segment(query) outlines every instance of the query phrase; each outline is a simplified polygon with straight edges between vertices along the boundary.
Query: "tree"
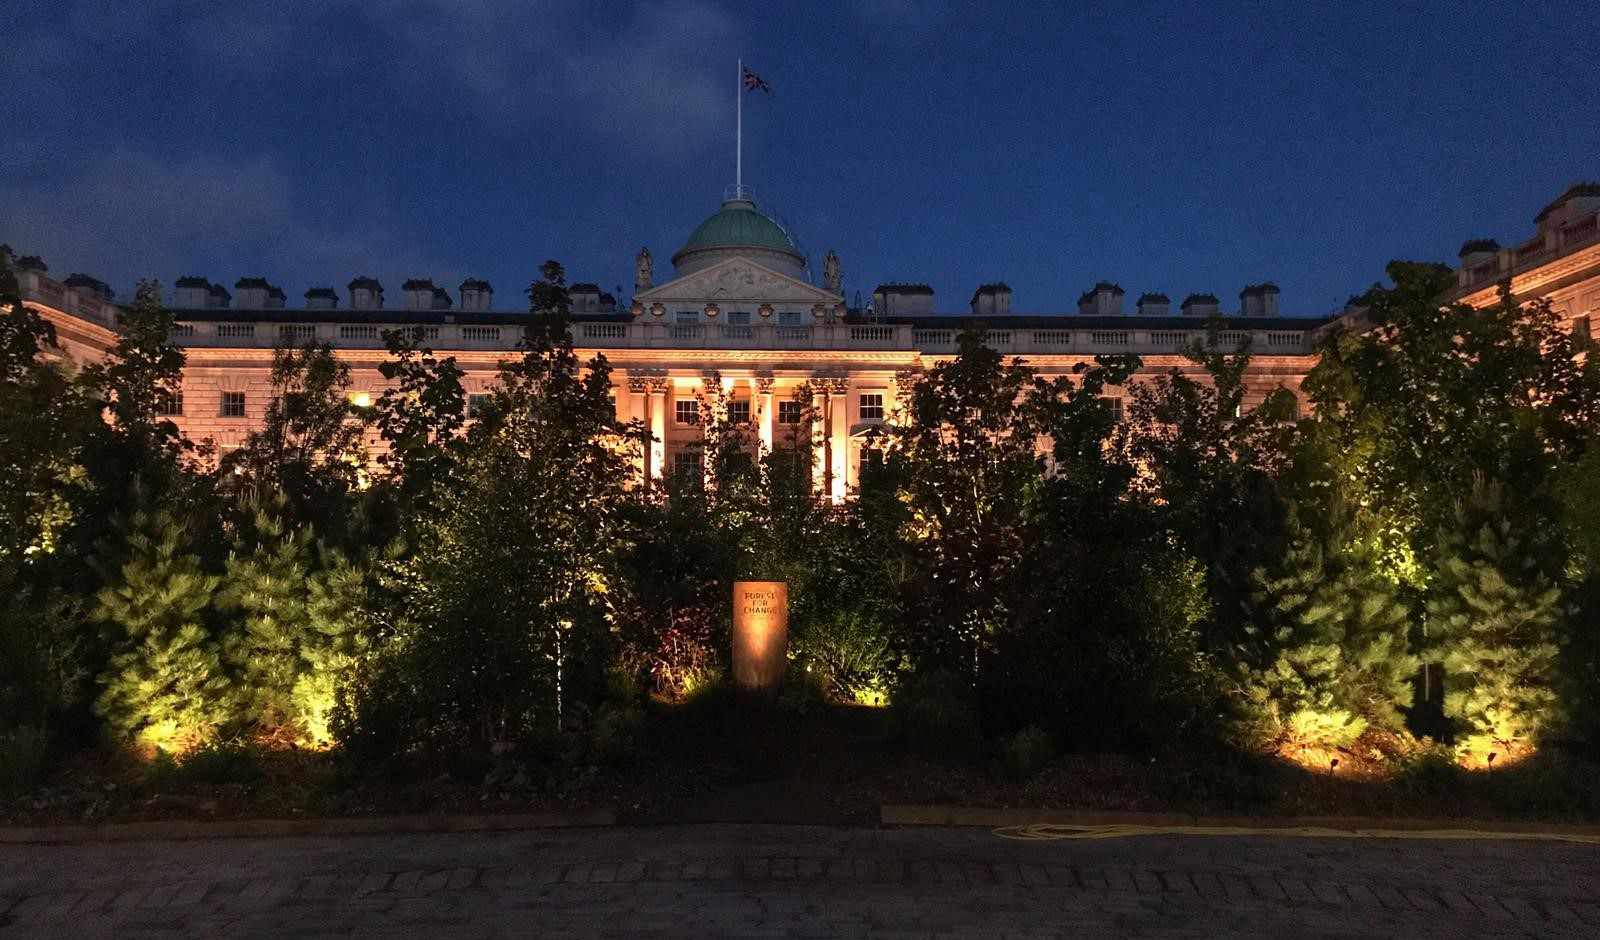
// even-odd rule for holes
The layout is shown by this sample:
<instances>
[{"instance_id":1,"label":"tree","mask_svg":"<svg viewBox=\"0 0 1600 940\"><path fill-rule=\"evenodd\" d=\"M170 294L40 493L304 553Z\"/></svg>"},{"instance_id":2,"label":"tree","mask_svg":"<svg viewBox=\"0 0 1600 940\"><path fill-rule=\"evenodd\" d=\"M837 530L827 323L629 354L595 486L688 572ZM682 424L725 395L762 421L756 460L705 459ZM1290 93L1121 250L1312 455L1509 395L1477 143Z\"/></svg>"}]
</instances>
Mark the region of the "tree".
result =
<instances>
[{"instance_id":1,"label":"tree","mask_svg":"<svg viewBox=\"0 0 1600 940\"><path fill-rule=\"evenodd\" d=\"M1478 308L1442 300L1454 286L1453 274L1440 265L1394 262L1388 268L1394 286L1368 294L1369 332L1336 331L1320 346L1318 363L1305 382L1321 421L1342 425L1347 440L1368 450L1364 471L1377 505L1411 532L1415 554L1428 555L1434 538L1454 522L1456 501L1480 475L1520 494L1546 490L1556 465L1578 458L1600 419L1600 366L1593 357L1577 357L1574 342L1546 301L1518 305L1504 289L1499 304Z\"/></svg>"},{"instance_id":2,"label":"tree","mask_svg":"<svg viewBox=\"0 0 1600 940\"><path fill-rule=\"evenodd\" d=\"M219 610L233 616L220 651L234 678L239 715L252 725L271 731L292 723L296 718L293 692L302 672L301 651L310 625L308 591L311 581L310 558L314 538L309 527L288 528L284 519L284 498L278 493L247 500L224 569L224 576L216 599Z\"/></svg>"},{"instance_id":3,"label":"tree","mask_svg":"<svg viewBox=\"0 0 1600 940\"><path fill-rule=\"evenodd\" d=\"M982 324L970 323L961 331L956 358L932 368L911 391L903 409L905 420L888 431L888 470L899 482L900 497L909 514L906 533L921 573L920 595L910 616L925 628L904 638L919 667L950 669L976 680L985 654L993 650L996 635L1006 629L1017 585L1015 577L1031 539L1026 510L1044 465L1036 446L1042 426L1028 396L1036 374L1018 361L1008 362L985 344Z\"/></svg>"},{"instance_id":4,"label":"tree","mask_svg":"<svg viewBox=\"0 0 1600 940\"><path fill-rule=\"evenodd\" d=\"M310 522L328 535L340 536L350 495L362 487L365 474L364 415L347 399L351 372L326 343L313 343L300 348L281 348L274 351L272 372L273 394L261 426L249 434L242 447L225 457L222 468L235 487L280 491L286 496L288 517L296 522Z\"/></svg>"},{"instance_id":5,"label":"tree","mask_svg":"<svg viewBox=\"0 0 1600 940\"><path fill-rule=\"evenodd\" d=\"M1220 318L1212 318L1204 341L1195 341L1184 354L1204 372L1200 379L1175 369L1151 382L1134 385L1128 423L1120 431L1116 443L1142 471L1135 479L1142 496L1158 508L1165 527L1180 548L1202 564L1212 608L1205 646L1217 652L1237 644L1252 592L1254 570L1282 555L1284 507L1277 480L1288 462L1294 431L1292 394L1279 387L1252 408L1245 405L1245 378L1250 357L1248 342L1231 353L1222 350Z\"/></svg>"},{"instance_id":6,"label":"tree","mask_svg":"<svg viewBox=\"0 0 1600 940\"><path fill-rule=\"evenodd\" d=\"M389 450L378 459L398 481L404 499L408 501L426 493L453 468L464 440L463 431L467 417L467 396L461 380L464 374L453 357L437 359L423 343L421 329L385 331L384 338L390 359L379 365L380 374L390 383L375 406L376 424Z\"/></svg>"},{"instance_id":7,"label":"tree","mask_svg":"<svg viewBox=\"0 0 1600 940\"><path fill-rule=\"evenodd\" d=\"M84 367L80 384L87 394L99 398L106 421L96 421L84 440L83 459L87 484L70 537L74 554L86 558L96 553L108 519L125 518L149 506L167 506L193 518L203 518L193 511L208 498L208 481L191 462L192 445L179 436L176 425L162 416L162 406L180 396L185 353L172 341L173 313L162 304L160 284L141 281L132 306L117 309L116 341L101 362Z\"/></svg>"},{"instance_id":8,"label":"tree","mask_svg":"<svg viewBox=\"0 0 1600 940\"><path fill-rule=\"evenodd\" d=\"M602 683L604 652L610 642L608 596L621 506L630 474L628 443L635 431L615 421L608 364L599 356L582 369L569 334L570 305L560 264L547 262L530 291L531 313L518 359L502 366L501 384L469 433L462 470L438 493L439 510L425 521L409 571L406 605L414 622L383 651L389 670L369 687L368 702L408 702L400 733L412 745L431 736L449 745L506 743L539 729L557 728L570 717L571 704L593 698ZM346 728L361 727L360 704Z\"/></svg>"},{"instance_id":9,"label":"tree","mask_svg":"<svg viewBox=\"0 0 1600 940\"><path fill-rule=\"evenodd\" d=\"M324 748L334 742L331 726L338 697L367 656L372 646L373 632L368 614L372 606L368 565L355 561L338 550L319 545L316 553L318 561L307 583L306 626L298 651L302 663L290 697L292 722L304 744ZM392 545L377 554L381 565L399 554L399 545Z\"/></svg>"},{"instance_id":10,"label":"tree","mask_svg":"<svg viewBox=\"0 0 1600 940\"><path fill-rule=\"evenodd\" d=\"M0 244L0 591L11 591L23 574L23 569L52 554L82 499L86 481L81 461L84 442L95 421L94 406L71 381L61 366L44 361L44 354L57 348L53 326L21 301L11 269L9 249Z\"/></svg>"},{"instance_id":11,"label":"tree","mask_svg":"<svg viewBox=\"0 0 1600 940\"><path fill-rule=\"evenodd\" d=\"M1457 748L1476 762L1486 763L1495 755L1515 759L1540 743L1560 719L1560 702L1556 694L1559 627L1562 611L1562 591L1555 578L1555 548L1548 536L1504 496L1500 485L1478 478L1458 506L1454 526L1440 535L1428 599L1429 655L1444 666L1444 714L1454 722Z\"/></svg>"},{"instance_id":12,"label":"tree","mask_svg":"<svg viewBox=\"0 0 1600 940\"><path fill-rule=\"evenodd\" d=\"M1383 576L1373 534L1360 528L1347 505L1337 504L1307 521L1292 509L1287 522L1287 548L1281 560L1257 570L1246 639L1237 658L1246 701L1264 740L1293 747L1346 747L1369 726L1401 731L1420 659L1409 649L1410 611L1399 595L1399 585Z\"/></svg>"},{"instance_id":13,"label":"tree","mask_svg":"<svg viewBox=\"0 0 1600 940\"><path fill-rule=\"evenodd\" d=\"M161 751L180 751L211 740L228 715L229 688L215 644L203 623L220 579L203 571L199 559L184 547L186 528L168 513L158 510L134 514L128 526L126 560L117 570L104 572L107 584L96 596L95 617L114 628L116 639L95 710L115 733Z\"/></svg>"},{"instance_id":14,"label":"tree","mask_svg":"<svg viewBox=\"0 0 1600 940\"><path fill-rule=\"evenodd\" d=\"M181 390L182 371L187 357L171 340L175 317L162 301L160 283L145 280L139 284L132 307L117 311L117 339L105 362L86 369L86 373L99 388L112 425L130 437L141 439L145 446L158 450L176 448L180 440L174 423L161 419L161 404L174 398Z\"/></svg>"}]
</instances>

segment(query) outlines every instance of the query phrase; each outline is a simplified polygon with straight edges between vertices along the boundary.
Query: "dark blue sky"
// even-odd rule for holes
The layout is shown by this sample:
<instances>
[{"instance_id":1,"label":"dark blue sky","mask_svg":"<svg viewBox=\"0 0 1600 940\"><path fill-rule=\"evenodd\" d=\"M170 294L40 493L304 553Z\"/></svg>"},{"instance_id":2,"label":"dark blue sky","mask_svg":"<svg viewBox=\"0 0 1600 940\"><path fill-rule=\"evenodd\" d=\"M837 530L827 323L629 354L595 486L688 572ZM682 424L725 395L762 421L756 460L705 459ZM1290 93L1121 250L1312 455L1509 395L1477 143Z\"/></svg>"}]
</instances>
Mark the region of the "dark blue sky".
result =
<instances>
[{"instance_id":1,"label":"dark blue sky","mask_svg":"<svg viewBox=\"0 0 1600 940\"><path fill-rule=\"evenodd\" d=\"M746 98L746 181L788 218L819 269L822 252L838 249L849 295L887 280L931 282L941 311L962 311L978 282L1004 278L1020 311L1064 311L1096 279L1118 280L1129 293L1214 291L1232 310L1245 283L1275 279L1285 312L1319 315L1373 282L1391 257L1449 260L1468 236L1518 241L1532 233L1532 215L1573 180L1600 178L1600 75L1589 39L1600 20L1595 2L1557 3L969 4L880 0L838 3L539 3L522 0L283 0L259 4L10 0L0 11L0 240L44 256L57 276L84 269L125 290L137 278L266 276L291 294L373 273L395 294L403 277L424 275L452 288L469 273L492 280L502 306L516 306L541 259L561 259L572 278L631 288L634 251L651 245L659 271L732 180L735 57L742 54L776 92Z\"/></svg>"}]
</instances>

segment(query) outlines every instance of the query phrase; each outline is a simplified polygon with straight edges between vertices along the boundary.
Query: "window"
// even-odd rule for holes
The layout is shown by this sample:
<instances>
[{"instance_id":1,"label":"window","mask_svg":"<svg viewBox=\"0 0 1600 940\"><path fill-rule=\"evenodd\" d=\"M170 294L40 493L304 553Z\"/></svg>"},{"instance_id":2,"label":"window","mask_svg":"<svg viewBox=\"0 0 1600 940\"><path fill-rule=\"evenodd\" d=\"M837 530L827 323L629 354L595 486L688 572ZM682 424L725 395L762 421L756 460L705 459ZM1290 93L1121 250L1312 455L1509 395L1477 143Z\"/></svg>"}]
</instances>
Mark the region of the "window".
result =
<instances>
[{"instance_id":1,"label":"window","mask_svg":"<svg viewBox=\"0 0 1600 940\"><path fill-rule=\"evenodd\" d=\"M700 486L703 482L701 455L697 450L678 451L674 456L673 466L674 470L674 477L680 486Z\"/></svg>"},{"instance_id":2,"label":"window","mask_svg":"<svg viewBox=\"0 0 1600 940\"><path fill-rule=\"evenodd\" d=\"M696 310L680 310L675 312L674 318L674 322L678 324L698 324L700 317L700 312Z\"/></svg>"},{"instance_id":3,"label":"window","mask_svg":"<svg viewBox=\"0 0 1600 940\"><path fill-rule=\"evenodd\" d=\"M699 401L692 399L676 399L675 404L675 419L678 424L687 425L699 425L700 417Z\"/></svg>"},{"instance_id":4,"label":"window","mask_svg":"<svg viewBox=\"0 0 1600 940\"><path fill-rule=\"evenodd\" d=\"M802 313L798 311L782 311L778 313L778 324L784 326L798 326L803 325Z\"/></svg>"},{"instance_id":5,"label":"window","mask_svg":"<svg viewBox=\"0 0 1600 940\"><path fill-rule=\"evenodd\" d=\"M245 392L230 392L224 391L221 397L221 417L244 417L246 404Z\"/></svg>"},{"instance_id":6,"label":"window","mask_svg":"<svg viewBox=\"0 0 1600 940\"><path fill-rule=\"evenodd\" d=\"M880 391L864 392L860 394L860 421L881 421L884 417L884 393Z\"/></svg>"},{"instance_id":7,"label":"window","mask_svg":"<svg viewBox=\"0 0 1600 940\"><path fill-rule=\"evenodd\" d=\"M748 424L751 419L751 403L747 400L735 400L727 402L727 418L730 423L737 424Z\"/></svg>"},{"instance_id":8,"label":"window","mask_svg":"<svg viewBox=\"0 0 1600 940\"><path fill-rule=\"evenodd\" d=\"M467 413L469 417L475 417L489 402L491 396L486 393L474 393L467 396Z\"/></svg>"},{"instance_id":9,"label":"window","mask_svg":"<svg viewBox=\"0 0 1600 940\"><path fill-rule=\"evenodd\" d=\"M183 394L181 390L172 391L158 390L156 394L156 414L160 416L181 416L183 412Z\"/></svg>"},{"instance_id":10,"label":"window","mask_svg":"<svg viewBox=\"0 0 1600 940\"><path fill-rule=\"evenodd\" d=\"M779 423L787 425L795 425L801 421L802 413L801 403L797 401L778 401L777 419Z\"/></svg>"},{"instance_id":11,"label":"window","mask_svg":"<svg viewBox=\"0 0 1600 940\"><path fill-rule=\"evenodd\" d=\"M1104 399L1109 404L1112 417L1114 422L1121 423L1124 419L1124 402L1122 398L1118 397L1108 397Z\"/></svg>"},{"instance_id":12,"label":"window","mask_svg":"<svg viewBox=\"0 0 1600 940\"><path fill-rule=\"evenodd\" d=\"M730 311L727 315L727 323L731 325L749 325L751 322L751 315L749 311Z\"/></svg>"}]
</instances>

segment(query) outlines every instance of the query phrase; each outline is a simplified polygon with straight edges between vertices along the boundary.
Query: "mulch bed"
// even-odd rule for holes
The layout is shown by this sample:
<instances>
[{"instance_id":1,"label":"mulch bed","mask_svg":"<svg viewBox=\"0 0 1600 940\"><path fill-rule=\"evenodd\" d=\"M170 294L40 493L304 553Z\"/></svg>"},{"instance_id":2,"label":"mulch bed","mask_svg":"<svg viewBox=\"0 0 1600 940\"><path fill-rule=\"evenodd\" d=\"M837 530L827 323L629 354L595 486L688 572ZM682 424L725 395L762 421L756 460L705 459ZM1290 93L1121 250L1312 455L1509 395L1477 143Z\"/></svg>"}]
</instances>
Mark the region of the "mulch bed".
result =
<instances>
[{"instance_id":1,"label":"mulch bed","mask_svg":"<svg viewBox=\"0 0 1600 940\"><path fill-rule=\"evenodd\" d=\"M192 819L309 818L441 814L522 813L601 808L614 810L623 822L650 824L707 821L874 825L880 804L938 804L1001 808L1113 811L1169 811L1266 816L1347 815L1404 818L1534 819L1581 823L1590 806L1546 785L1520 785L1510 770L1495 771L1506 781L1421 787L1392 779L1378 762L1347 753L1337 769L1315 770L1265 756L1221 752L1174 754L1065 754L1027 783L1002 782L983 760L932 759L895 747L883 709L816 705L802 713L775 707L725 703L714 709L653 705L635 759L618 768L529 766L501 760L485 772L484 766L355 774L329 754L281 748L259 750L238 780L209 781L178 774L153 774L148 764L130 755L88 751L64 760L46 787L0 802L0 824L16 825Z\"/></svg>"}]
</instances>

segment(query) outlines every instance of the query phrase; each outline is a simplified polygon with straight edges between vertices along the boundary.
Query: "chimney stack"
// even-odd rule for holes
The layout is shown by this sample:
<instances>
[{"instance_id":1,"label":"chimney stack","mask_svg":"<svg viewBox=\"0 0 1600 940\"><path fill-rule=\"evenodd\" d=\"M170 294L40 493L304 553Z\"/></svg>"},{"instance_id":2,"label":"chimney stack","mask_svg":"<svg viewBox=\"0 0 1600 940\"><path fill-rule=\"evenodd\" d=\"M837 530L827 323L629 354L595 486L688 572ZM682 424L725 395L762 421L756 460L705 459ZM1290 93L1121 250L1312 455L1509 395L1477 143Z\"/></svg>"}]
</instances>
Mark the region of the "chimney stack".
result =
<instances>
[{"instance_id":1,"label":"chimney stack","mask_svg":"<svg viewBox=\"0 0 1600 940\"><path fill-rule=\"evenodd\" d=\"M433 284L430 279L413 278L404 282L402 287L404 298L405 310L429 310L446 309L452 305L448 294Z\"/></svg>"},{"instance_id":2,"label":"chimney stack","mask_svg":"<svg viewBox=\"0 0 1600 940\"><path fill-rule=\"evenodd\" d=\"M487 281L476 278L468 278L462 282L459 288L460 306L461 311L485 312L492 309L493 288Z\"/></svg>"},{"instance_id":3,"label":"chimney stack","mask_svg":"<svg viewBox=\"0 0 1600 940\"><path fill-rule=\"evenodd\" d=\"M1003 282L995 282L981 285L975 292L971 301L971 311L973 316L1008 316L1011 311L1011 289Z\"/></svg>"},{"instance_id":4,"label":"chimney stack","mask_svg":"<svg viewBox=\"0 0 1600 940\"><path fill-rule=\"evenodd\" d=\"M903 284L891 282L879 285L874 291L872 297L875 314L885 316L924 316L933 314L934 290L927 284Z\"/></svg>"},{"instance_id":5,"label":"chimney stack","mask_svg":"<svg viewBox=\"0 0 1600 940\"><path fill-rule=\"evenodd\" d=\"M1495 257L1501 249L1498 242L1492 239L1473 239L1465 242L1462 246L1458 255L1462 268L1472 268Z\"/></svg>"},{"instance_id":6,"label":"chimney stack","mask_svg":"<svg viewBox=\"0 0 1600 940\"><path fill-rule=\"evenodd\" d=\"M575 283L570 286L568 293L571 306L571 312L575 314L590 314L599 312L600 305L601 291L596 283Z\"/></svg>"},{"instance_id":7,"label":"chimney stack","mask_svg":"<svg viewBox=\"0 0 1600 940\"><path fill-rule=\"evenodd\" d=\"M383 290L380 283L375 279L368 276L360 276L351 281L348 286L350 299L349 306L351 310L368 310L381 309L383 304Z\"/></svg>"},{"instance_id":8,"label":"chimney stack","mask_svg":"<svg viewBox=\"0 0 1600 940\"><path fill-rule=\"evenodd\" d=\"M1113 283L1102 281L1080 296L1078 303L1079 315L1114 316L1122 315L1122 298L1125 290Z\"/></svg>"},{"instance_id":9,"label":"chimney stack","mask_svg":"<svg viewBox=\"0 0 1600 940\"><path fill-rule=\"evenodd\" d=\"M1278 297L1280 290L1276 285L1270 282L1248 286L1240 292L1241 315L1247 317L1274 317L1278 315Z\"/></svg>"},{"instance_id":10,"label":"chimney stack","mask_svg":"<svg viewBox=\"0 0 1600 940\"><path fill-rule=\"evenodd\" d=\"M1186 316L1207 317L1218 315L1220 308L1219 299L1214 295L1206 293L1191 293L1180 305L1181 314Z\"/></svg>"},{"instance_id":11,"label":"chimney stack","mask_svg":"<svg viewBox=\"0 0 1600 940\"><path fill-rule=\"evenodd\" d=\"M1170 311L1170 299L1164 293L1143 293L1137 303L1137 310L1140 316L1168 316Z\"/></svg>"},{"instance_id":12,"label":"chimney stack","mask_svg":"<svg viewBox=\"0 0 1600 940\"><path fill-rule=\"evenodd\" d=\"M321 287L308 289L304 295L306 309L328 310L337 309L337 294L332 288Z\"/></svg>"},{"instance_id":13,"label":"chimney stack","mask_svg":"<svg viewBox=\"0 0 1600 940\"><path fill-rule=\"evenodd\" d=\"M173 306L177 308L204 308L210 306L212 287L207 278L196 276L182 276L175 283Z\"/></svg>"},{"instance_id":14,"label":"chimney stack","mask_svg":"<svg viewBox=\"0 0 1600 940\"><path fill-rule=\"evenodd\" d=\"M83 273L74 273L63 281L64 286L93 296L103 301L110 302L114 300L114 291L102 280Z\"/></svg>"}]
</instances>

